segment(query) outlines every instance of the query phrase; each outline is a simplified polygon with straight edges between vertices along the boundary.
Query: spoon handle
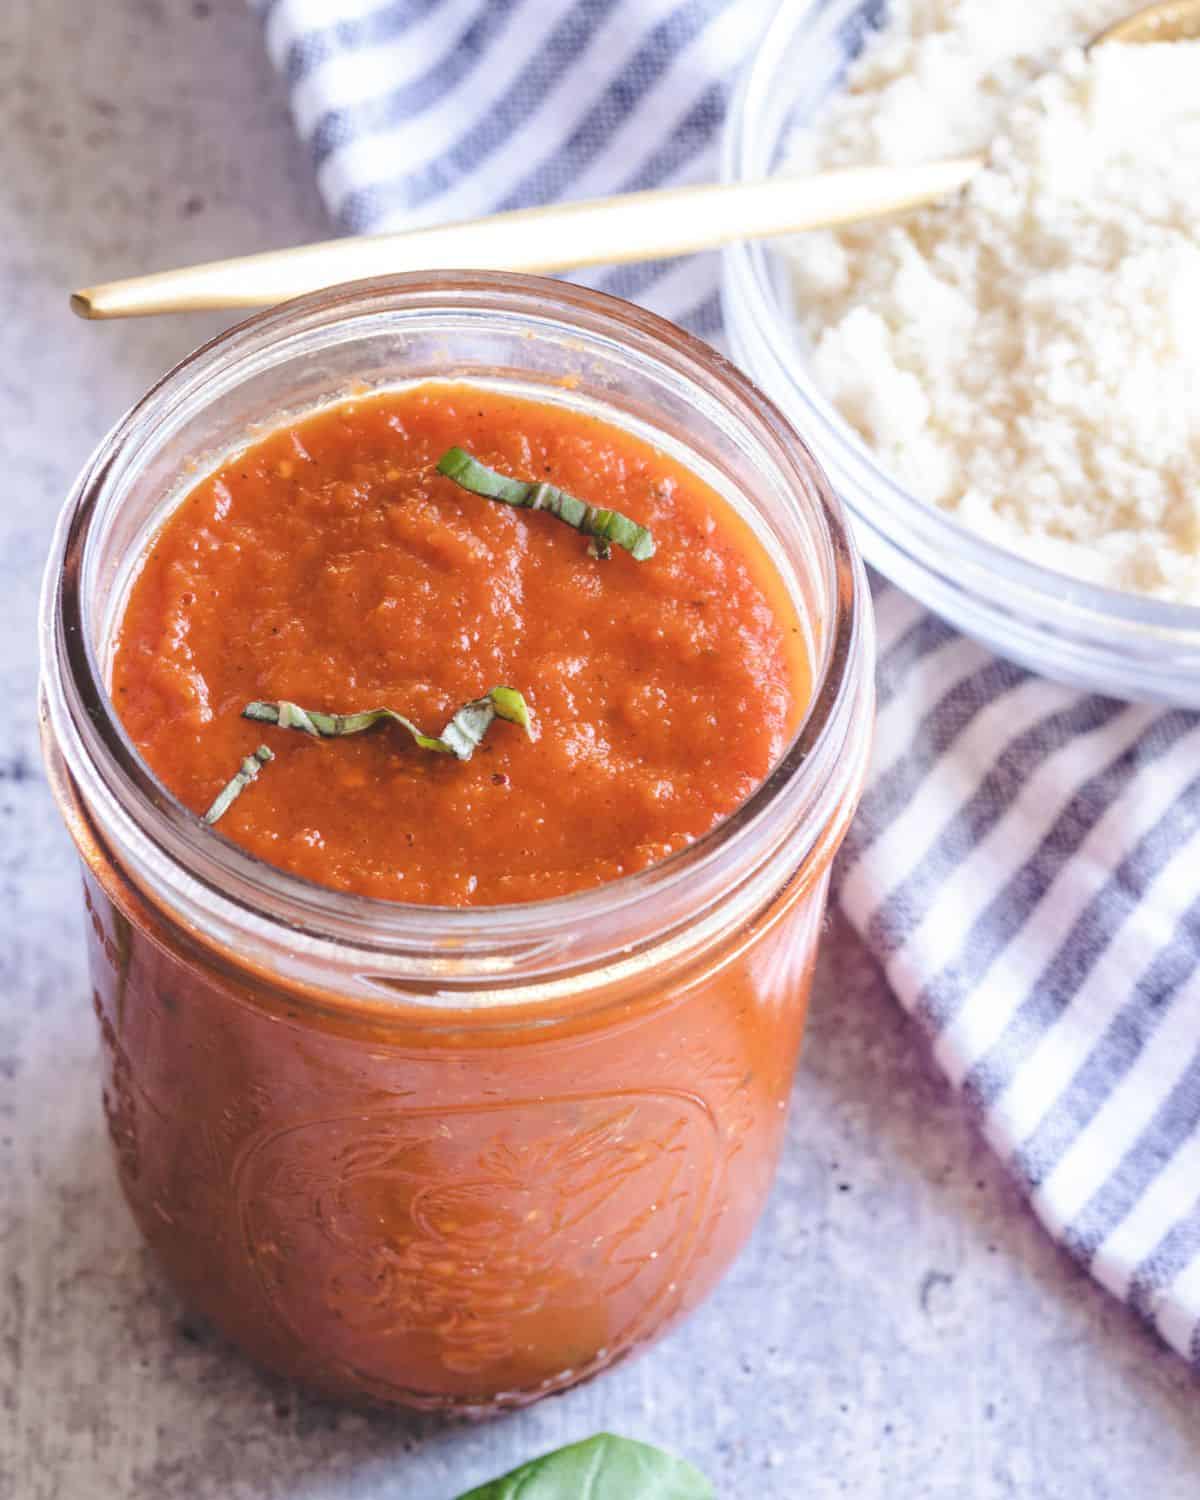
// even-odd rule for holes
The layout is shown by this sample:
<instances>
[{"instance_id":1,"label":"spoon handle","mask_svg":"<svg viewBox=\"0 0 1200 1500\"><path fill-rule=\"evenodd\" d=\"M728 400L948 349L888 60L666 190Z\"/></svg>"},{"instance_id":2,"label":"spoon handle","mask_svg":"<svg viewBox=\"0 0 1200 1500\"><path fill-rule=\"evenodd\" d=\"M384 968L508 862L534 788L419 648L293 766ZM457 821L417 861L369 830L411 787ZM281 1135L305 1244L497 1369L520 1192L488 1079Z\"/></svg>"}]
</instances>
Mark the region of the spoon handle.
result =
<instances>
[{"instance_id":1,"label":"spoon handle","mask_svg":"<svg viewBox=\"0 0 1200 1500\"><path fill-rule=\"evenodd\" d=\"M801 177L778 176L764 181L658 190L509 212L482 219L369 237L353 237L192 266L89 287L73 293L70 304L82 318L103 319L192 310L264 306L341 282L398 272L465 268L541 272L689 254L741 239L786 234L898 212L945 197L964 186L982 164L982 157L966 157L907 167L854 168Z\"/></svg>"}]
</instances>

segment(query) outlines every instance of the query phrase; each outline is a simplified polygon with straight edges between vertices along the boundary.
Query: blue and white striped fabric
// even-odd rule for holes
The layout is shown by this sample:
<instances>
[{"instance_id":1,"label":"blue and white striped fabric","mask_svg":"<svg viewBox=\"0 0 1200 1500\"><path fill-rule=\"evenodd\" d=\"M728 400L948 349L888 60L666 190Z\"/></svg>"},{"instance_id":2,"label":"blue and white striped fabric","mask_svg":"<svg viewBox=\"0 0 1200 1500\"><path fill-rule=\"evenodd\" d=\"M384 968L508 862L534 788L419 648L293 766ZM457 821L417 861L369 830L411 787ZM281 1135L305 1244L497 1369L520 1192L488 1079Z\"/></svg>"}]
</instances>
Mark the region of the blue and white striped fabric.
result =
<instances>
[{"instance_id":1,"label":"blue and white striped fabric","mask_svg":"<svg viewBox=\"0 0 1200 1500\"><path fill-rule=\"evenodd\" d=\"M1200 1368L1200 724L1195 715L1122 705L1055 687L987 654L889 587L880 591L880 719L874 775L840 863L839 898L1043 1220L1084 1266ZM716 138L733 76L758 33L772 0L269 0L262 6L269 48L288 83L297 127L310 146L331 216L347 231L379 231L457 219L535 203L713 178ZM637 300L713 339L721 332L715 256L592 273L587 281Z\"/></svg>"},{"instance_id":2,"label":"blue and white striped fabric","mask_svg":"<svg viewBox=\"0 0 1200 1500\"><path fill-rule=\"evenodd\" d=\"M772 6L768 0L269 0L263 7L269 52L288 82L296 126L312 150L322 193L338 226L353 232L378 232L468 218L566 197L587 197L713 179L715 145L731 83ZM713 337L721 327L715 255L619 269L579 276L580 281L644 303L705 337Z\"/></svg>"},{"instance_id":3,"label":"blue and white striped fabric","mask_svg":"<svg viewBox=\"0 0 1200 1500\"><path fill-rule=\"evenodd\" d=\"M1154 1324L1171 1345L1200 1368L1200 776L1200 719L1196 714L1125 704L1060 688L991 655L890 587L878 597L880 705L873 776L840 860L838 892L842 905L881 963L892 986L932 1040L937 1060L965 1098L1048 1228L1098 1280Z\"/></svg>"}]
</instances>

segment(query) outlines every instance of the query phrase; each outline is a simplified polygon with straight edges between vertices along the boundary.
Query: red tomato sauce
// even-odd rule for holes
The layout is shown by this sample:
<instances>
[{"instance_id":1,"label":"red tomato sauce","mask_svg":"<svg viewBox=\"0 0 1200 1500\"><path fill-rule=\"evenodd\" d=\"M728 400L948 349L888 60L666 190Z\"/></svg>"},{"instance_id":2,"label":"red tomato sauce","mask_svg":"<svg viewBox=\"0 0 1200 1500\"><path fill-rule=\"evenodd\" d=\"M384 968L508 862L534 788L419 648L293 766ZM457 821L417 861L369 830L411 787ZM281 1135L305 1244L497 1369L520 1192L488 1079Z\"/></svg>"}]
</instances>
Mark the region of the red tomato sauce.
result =
<instances>
[{"instance_id":1,"label":"red tomato sauce","mask_svg":"<svg viewBox=\"0 0 1200 1500\"><path fill-rule=\"evenodd\" d=\"M132 586L115 644L111 688L120 717L151 769L188 807L203 813L249 752L266 743L276 756L219 821L219 831L267 862L324 885L397 901L457 906L519 902L562 895L643 869L694 841L731 813L766 776L798 725L810 691L803 637L783 584L754 534L718 494L683 465L621 428L580 412L468 385L434 383L341 404L271 432L195 487L158 533ZM241 717L251 700L286 701L337 714L388 705L436 735L458 707L499 684L518 688L532 712L533 739L498 719L467 763L417 748L401 727L388 723L354 736L322 741ZM548 514L514 508L470 493L436 472L437 459L455 444L509 476L548 482L651 527L657 551L642 563L616 547L607 562L589 556L586 537Z\"/></svg>"}]
</instances>

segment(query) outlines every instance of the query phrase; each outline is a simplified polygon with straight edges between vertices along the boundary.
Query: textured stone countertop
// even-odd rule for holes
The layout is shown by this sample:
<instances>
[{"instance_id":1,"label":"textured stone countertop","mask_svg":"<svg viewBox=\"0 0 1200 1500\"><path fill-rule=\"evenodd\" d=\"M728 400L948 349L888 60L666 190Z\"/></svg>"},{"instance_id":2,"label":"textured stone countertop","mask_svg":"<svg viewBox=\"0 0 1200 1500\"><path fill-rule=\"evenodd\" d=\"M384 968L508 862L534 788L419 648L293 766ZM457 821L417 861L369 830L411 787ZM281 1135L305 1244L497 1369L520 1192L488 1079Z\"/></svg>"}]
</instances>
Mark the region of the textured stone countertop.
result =
<instances>
[{"instance_id":1,"label":"textured stone countertop","mask_svg":"<svg viewBox=\"0 0 1200 1500\"><path fill-rule=\"evenodd\" d=\"M458 1427L419 1417L362 1417L317 1403L260 1374L186 1317L149 1262L117 1197L97 1095L97 1045L82 960L81 911L71 852L41 781L34 718L37 580L55 513L76 467L120 410L221 320L199 318L88 326L69 316L65 290L90 279L308 239L328 231L253 20L236 0L8 0L0 6L0 451L4 452L0 611L0 1500L377 1500L442 1500L536 1452L605 1427L663 1442L705 1466L723 1497L881 1500L1141 1497L1192 1500L1200 1490L1200 1390L1186 1368L1060 1255L1026 1211L856 942L836 921L829 934L780 1177L762 1226L723 1287L687 1326L645 1356L572 1393L487 1425Z\"/></svg>"}]
</instances>

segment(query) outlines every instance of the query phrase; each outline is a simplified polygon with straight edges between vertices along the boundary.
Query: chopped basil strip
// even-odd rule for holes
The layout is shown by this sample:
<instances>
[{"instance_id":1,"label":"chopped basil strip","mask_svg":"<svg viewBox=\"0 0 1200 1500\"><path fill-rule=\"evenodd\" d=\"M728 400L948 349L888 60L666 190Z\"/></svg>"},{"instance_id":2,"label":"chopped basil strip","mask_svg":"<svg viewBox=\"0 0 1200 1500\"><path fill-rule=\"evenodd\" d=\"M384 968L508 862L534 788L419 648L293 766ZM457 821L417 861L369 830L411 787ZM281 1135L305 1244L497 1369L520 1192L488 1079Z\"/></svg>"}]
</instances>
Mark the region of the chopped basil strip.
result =
<instances>
[{"instance_id":1,"label":"chopped basil strip","mask_svg":"<svg viewBox=\"0 0 1200 1500\"><path fill-rule=\"evenodd\" d=\"M471 492L515 507L545 510L583 534L594 539L589 548L590 554L603 560L610 555L612 543L621 547L639 562L654 555L655 543L649 530L617 511L594 507L577 497L546 483L521 481L501 474L483 465L462 448L453 447L438 461L437 471Z\"/></svg>"},{"instance_id":2,"label":"chopped basil strip","mask_svg":"<svg viewBox=\"0 0 1200 1500\"><path fill-rule=\"evenodd\" d=\"M482 697L464 704L454 715L439 736L426 735L408 718L392 709L384 707L348 714L332 714L303 708L289 701L249 703L243 710L243 717L289 729L296 729L316 738L331 738L354 734L370 728L381 721L390 720L402 726L420 748L466 761L479 746L494 718L498 717L518 725L530 735L530 721L527 706L520 692L508 686L497 686Z\"/></svg>"},{"instance_id":3,"label":"chopped basil strip","mask_svg":"<svg viewBox=\"0 0 1200 1500\"><path fill-rule=\"evenodd\" d=\"M243 759L240 769L218 795L203 817L203 821L210 825L215 824L247 786L257 778L263 765L275 758L273 753L266 745L260 745L254 752Z\"/></svg>"}]
</instances>

